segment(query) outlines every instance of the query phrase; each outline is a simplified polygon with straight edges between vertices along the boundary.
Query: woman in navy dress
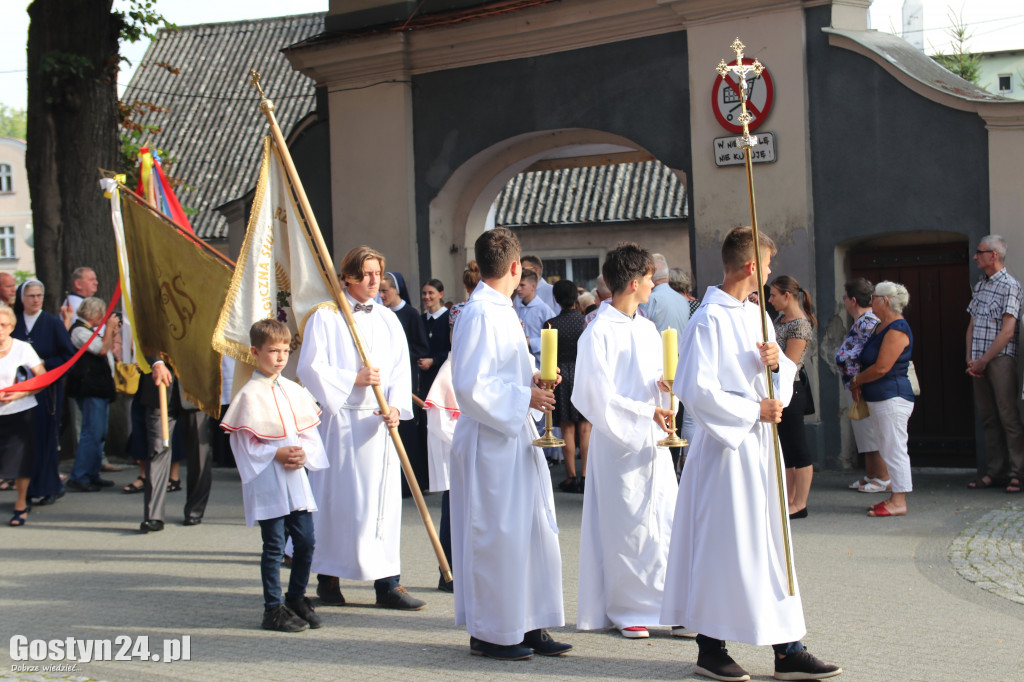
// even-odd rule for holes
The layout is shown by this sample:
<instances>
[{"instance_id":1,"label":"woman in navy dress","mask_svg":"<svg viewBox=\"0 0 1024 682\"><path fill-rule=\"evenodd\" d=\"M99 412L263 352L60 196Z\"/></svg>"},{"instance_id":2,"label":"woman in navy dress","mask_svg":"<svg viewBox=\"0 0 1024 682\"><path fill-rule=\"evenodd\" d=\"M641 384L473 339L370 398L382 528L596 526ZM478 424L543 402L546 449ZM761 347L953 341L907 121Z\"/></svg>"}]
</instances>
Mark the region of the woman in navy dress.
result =
<instances>
[{"instance_id":1,"label":"woman in navy dress","mask_svg":"<svg viewBox=\"0 0 1024 682\"><path fill-rule=\"evenodd\" d=\"M37 394L37 405L34 409L35 460L28 491L28 499L38 498L33 504L40 505L52 504L64 494L64 486L60 478L58 445L64 397L64 379L62 378ZM43 298L45 290L43 283L37 280L26 280L17 290L14 309L17 318L12 337L30 344L48 371L60 366L74 354L74 348L63 322L57 317L42 310Z\"/></svg>"},{"instance_id":2,"label":"woman in navy dress","mask_svg":"<svg viewBox=\"0 0 1024 682\"><path fill-rule=\"evenodd\" d=\"M429 354L417 363L421 373L420 384L422 392L421 397L425 397L451 349L451 338L449 326L449 311L443 304L444 285L440 280L431 279L421 288L422 317L428 338Z\"/></svg>"}]
</instances>

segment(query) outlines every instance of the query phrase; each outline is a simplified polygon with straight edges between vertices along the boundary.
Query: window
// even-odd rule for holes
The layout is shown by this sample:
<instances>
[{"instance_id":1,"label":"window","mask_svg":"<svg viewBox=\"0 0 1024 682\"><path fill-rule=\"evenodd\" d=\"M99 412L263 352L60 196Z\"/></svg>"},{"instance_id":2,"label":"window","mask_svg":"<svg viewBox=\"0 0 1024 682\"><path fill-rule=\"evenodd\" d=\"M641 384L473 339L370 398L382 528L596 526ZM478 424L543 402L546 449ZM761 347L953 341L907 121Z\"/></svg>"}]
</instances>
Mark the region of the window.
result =
<instances>
[{"instance_id":1,"label":"window","mask_svg":"<svg viewBox=\"0 0 1024 682\"><path fill-rule=\"evenodd\" d=\"M8 193L13 192L13 180L12 167L8 164L0 164L0 193Z\"/></svg>"},{"instance_id":2,"label":"window","mask_svg":"<svg viewBox=\"0 0 1024 682\"><path fill-rule=\"evenodd\" d=\"M0 226L0 258L7 258L11 259L16 258L15 241L15 230L14 226Z\"/></svg>"},{"instance_id":3,"label":"window","mask_svg":"<svg viewBox=\"0 0 1024 682\"><path fill-rule=\"evenodd\" d=\"M598 257L585 257L581 258L544 258L544 275L547 280L552 283L561 279L570 279L579 286L590 289L595 286L597 276L600 274L599 261Z\"/></svg>"},{"instance_id":4,"label":"window","mask_svg":"<svg viewBox=\"0 0 1024 682\"><path fill-rule=\"evenodd\" d=\"M1012 74L998 74L998 91L1001 93L1008 93L1012 92Z\"/></svg>"}]
</instances>

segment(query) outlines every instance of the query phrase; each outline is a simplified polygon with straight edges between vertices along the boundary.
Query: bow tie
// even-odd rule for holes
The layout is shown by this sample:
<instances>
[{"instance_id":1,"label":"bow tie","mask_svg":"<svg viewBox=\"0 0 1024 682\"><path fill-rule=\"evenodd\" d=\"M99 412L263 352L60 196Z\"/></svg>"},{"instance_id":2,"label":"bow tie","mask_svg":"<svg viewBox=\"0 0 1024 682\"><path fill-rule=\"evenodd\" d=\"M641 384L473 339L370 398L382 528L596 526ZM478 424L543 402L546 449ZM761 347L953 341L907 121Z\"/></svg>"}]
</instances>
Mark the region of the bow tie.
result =
<instances>
[{"instance_id":1,"label":"bow tie","mask_svg":"<svg viewBox=\"0 0 1024 682\"><path fill-rule=\"evenodd\" d=\"M366 304L356 303L354 307L354 311L357 312L363 311L368 312L372 312L373 304Z\"/></svg>"}]
</instances>

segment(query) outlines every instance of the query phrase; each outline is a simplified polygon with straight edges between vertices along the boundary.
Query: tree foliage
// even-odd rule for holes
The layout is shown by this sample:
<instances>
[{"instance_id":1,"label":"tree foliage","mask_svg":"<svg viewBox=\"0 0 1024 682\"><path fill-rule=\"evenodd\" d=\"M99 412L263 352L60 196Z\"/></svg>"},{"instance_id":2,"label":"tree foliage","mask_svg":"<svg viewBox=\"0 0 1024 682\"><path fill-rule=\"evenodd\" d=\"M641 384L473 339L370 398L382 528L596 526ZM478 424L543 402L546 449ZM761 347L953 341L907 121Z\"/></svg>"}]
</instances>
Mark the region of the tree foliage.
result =
<instances>
[{"instance_id":1,"label":"tree foliage","mask_svg":"<svg viewBox=\"0 0 1024 682\"><path fill-rule=\"evenodd\" d=\"M0 137L12 137L24 140L26 136L27 111L15 109L2 104L0 104Z\"/></svg>"},{"instance_id":2,"label":"tree foliage","mask_svg":"<svg viewBox=\"0 0 1024 682\"><path fill-rule=\"evenodd\" d=\"M952 40L950 54L935 54L933 59L948 70L971 83L979 85L981 69L981 57L968 51L967 43L972 36L961 16L950 11L949 18L951 26L947 31Z\"/></svg>"}]
</instances>

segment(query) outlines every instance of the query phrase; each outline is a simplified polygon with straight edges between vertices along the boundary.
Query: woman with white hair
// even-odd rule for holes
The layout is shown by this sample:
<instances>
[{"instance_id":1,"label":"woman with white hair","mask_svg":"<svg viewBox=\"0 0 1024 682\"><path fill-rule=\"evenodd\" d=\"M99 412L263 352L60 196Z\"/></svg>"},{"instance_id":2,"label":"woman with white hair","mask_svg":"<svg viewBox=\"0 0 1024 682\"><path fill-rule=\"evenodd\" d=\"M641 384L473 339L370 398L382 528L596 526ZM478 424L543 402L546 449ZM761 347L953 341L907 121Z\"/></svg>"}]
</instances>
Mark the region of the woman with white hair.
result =
<instances>
[{"instance_id":1,"label":"woman with white hair","mask_svg":"<svg viewBox=\"0 0 1024 682\"><path fill-rule=\"evenodd\" d=\"M907 425L914 406L914 395L908 376L908 371L913 345L913 336L909 325L901 314L910 298L907 290L903 285L888 281L877 283L872 299L873 309L879 320L860 355L861 369L849 382L855 399L862 397L868 404L874 423L880 454L888 469L892 485L890 498L870 507L867 515L875 517L905 515L907 511L906 494L912 490Z\"/></svg>"},{"instance_id":2,"label":"woman with white hair","mask_svg":"<svg viewBox=\"0 0 1024 682\"><path fill-rule=\"evenodd\" d=\"M17 496L9 526L23 526L31 506L28 502L27 493L34 460L34 422L33 411L38 402L34 395L38 390L0 392L0 450L0 477L13 480ZM0 388L6 388L45 371L43 362L28 343L13 338L12 333L16 323L15 311L0 301Z\"/></svg>"},{"instance_id":3,"label":"woman with white hair","mask_svg":"<svg viewBox=\"0 0 1024 682\"><path fill-rule=\"evenodd\" d=\"M88 344L87 350L78 360L70 372L67 392L77 400L82 413L82 429L71 475L65 485L71 492L94 492L111 485L111 481L99 478L109 418L109 404L116 395L113 377L114 360L111 352L115 339L121 330L117 317L111 316L108 321L102 339L98 336L90 341L94 329L102 325L106 306L102 299L90 297L83 300L77 311L78 317L70 331L72 342L76 349Z\"/></svg>"}]
</instances>

